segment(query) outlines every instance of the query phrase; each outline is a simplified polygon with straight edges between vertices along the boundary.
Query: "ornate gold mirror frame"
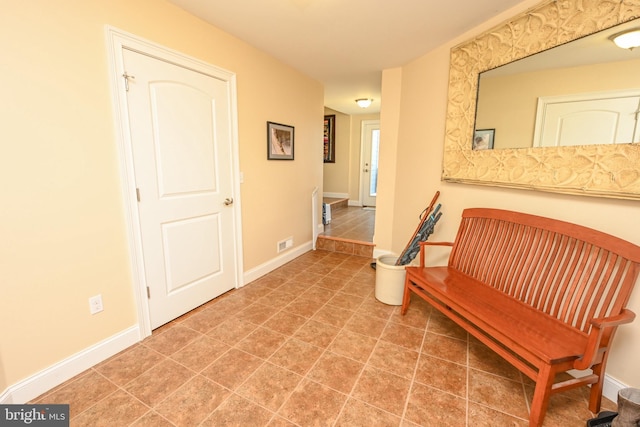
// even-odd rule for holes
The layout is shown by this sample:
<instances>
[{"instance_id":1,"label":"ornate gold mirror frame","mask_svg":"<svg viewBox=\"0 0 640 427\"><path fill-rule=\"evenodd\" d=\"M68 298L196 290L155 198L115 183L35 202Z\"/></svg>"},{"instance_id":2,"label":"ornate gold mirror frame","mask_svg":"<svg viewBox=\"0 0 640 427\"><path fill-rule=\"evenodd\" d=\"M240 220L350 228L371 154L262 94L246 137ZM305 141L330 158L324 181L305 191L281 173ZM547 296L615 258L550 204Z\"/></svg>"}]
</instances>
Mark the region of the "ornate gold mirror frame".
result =
<instances>
[{"instance_id":1,"label":"ornate gold mirror frame","mask_svg":"<svg viewBox=\"0 0 640 427\"><path fill-rule=\"evenodd\" d=\"M452 49L449 82L449 89L442 177L444 181L519 188L613 198L640 199L640 144L596 145L552 148L527 148L475 151L471 150L479 73L636 18L640 16L640 0L555 0L544 2L471 40Z\"/></svg>"}]
</instances>

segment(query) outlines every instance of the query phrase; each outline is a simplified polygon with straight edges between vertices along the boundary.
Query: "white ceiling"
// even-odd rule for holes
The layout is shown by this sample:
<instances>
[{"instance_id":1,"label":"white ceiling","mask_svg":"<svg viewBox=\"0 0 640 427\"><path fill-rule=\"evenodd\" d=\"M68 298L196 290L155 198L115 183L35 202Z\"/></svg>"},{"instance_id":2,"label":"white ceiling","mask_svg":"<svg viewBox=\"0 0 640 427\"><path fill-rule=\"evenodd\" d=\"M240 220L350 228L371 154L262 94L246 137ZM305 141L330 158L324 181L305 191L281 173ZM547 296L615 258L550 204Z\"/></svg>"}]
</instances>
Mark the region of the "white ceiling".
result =
<instances>
[{"instance_id":1,"label":"white ceiling","mask_svg":"<svg viewBox=\"0 0 640 427\"><path fill-rule=\"evenodd\" d=\"M173 4L225 31L323 83L325 90L325 106L347 114L379 112L381 76L382 70L403 65L496 15L521 2L521 0L460 0L454 1L426 0L168 0ZM372 98L375 102L366 110L360 109L355 103L356 98Z\"/></svg>"}]
</instances>

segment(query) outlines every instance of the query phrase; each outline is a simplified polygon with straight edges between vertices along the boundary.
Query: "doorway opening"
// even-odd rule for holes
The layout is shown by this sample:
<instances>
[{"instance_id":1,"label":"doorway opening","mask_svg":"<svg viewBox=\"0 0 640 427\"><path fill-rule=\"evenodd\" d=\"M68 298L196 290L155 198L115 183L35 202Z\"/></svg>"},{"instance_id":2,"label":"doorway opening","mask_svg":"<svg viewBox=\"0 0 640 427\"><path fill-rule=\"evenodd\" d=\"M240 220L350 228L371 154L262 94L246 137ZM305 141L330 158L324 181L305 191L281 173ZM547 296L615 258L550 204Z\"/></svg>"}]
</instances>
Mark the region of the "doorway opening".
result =
<instances>
[{"instance_id":1,"label":"doorway opening","mask_svg":"<svg viewBox=\"0 0 640 427\"><path fill-rule=\"evenodd\" d=\"M363 120L361 127L361 163L360 186L360 197L363 207L375 207L376 203L378 174L379 153L380 135L380 120Z\"/></svg>"}]
</instances>

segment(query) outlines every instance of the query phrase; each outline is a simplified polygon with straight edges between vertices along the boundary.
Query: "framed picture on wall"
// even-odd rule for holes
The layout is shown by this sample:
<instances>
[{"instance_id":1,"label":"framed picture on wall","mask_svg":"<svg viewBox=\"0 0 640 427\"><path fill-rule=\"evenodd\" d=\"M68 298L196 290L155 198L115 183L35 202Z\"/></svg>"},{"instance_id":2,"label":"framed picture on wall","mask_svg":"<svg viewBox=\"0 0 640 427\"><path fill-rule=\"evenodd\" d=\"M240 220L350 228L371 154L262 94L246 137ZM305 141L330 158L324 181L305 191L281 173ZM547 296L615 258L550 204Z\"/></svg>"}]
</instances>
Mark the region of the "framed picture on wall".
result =
<instances>
[{"instance_id":1,"label":"framed picture on wall","mask_svg":"<svg viewBox=\"0 0 640 427\"><path fill-rule=\"evenodd\" d=\"M475 130L474 137L472 144L472 150L482 150L493 149L494 145L495 129L483 129L479 130Z\"/></svg>"},{"instance_id":2,"label":"framed picture on wall","mask_svg":"<svg viewBox=\"0 0 640 427\"><path fill-rule=\"evenodd\" d=\"M294 160L294 127L292 126L271 122L267 122L267 156L268 160Z\"/></svg>"},{"instance_id":3,"label":"framed picture on wall","mask_svg":"<svg viewBox=\"0 0 640 427\"><path fill-rule=\"evenodd\" d=\"M335 115L324 115L324 122L323 153L324 163L335 163Z\"/></svg>"}]
</instances>

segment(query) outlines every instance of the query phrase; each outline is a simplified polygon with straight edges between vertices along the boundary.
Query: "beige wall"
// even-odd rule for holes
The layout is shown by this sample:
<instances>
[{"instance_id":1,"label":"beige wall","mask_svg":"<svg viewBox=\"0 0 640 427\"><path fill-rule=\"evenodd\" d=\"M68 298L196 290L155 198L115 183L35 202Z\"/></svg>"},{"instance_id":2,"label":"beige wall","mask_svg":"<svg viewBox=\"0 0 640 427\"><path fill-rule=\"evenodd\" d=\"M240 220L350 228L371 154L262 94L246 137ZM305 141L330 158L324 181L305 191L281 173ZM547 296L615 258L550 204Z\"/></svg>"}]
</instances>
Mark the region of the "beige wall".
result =
<instances>
[{"instance_id":1,"label":"beige wall","mask_svg":"<svg viewBox=\"0 0 640 427\"><path fill-rule=\"evenodd\" d=\"M104 27L110 25L210 63L237 73L240 169L245 175L241 189L245 272L275 258L277 241L292 235L296 246L311 242L310 195L315 186L322 190L322 139L323 85L161 0L75 0L11 2L0 0L0 106L2 151L0 171L2 201L0 252L0 391L137 323L112 108ZM267 120L295 126L295 161L266 161L266 124ZM88 297L102 293L105 311L92 317L89 313Z\"/></svg>"},{"instance_id":2,"label":"beige wall","mask_svg":"<svg viewBox=\"0 0 640 427\"><path fill-rule=\"evenodd\" d=\"M538 97L587 93L636 88L638 84L638 70L640 70L640 60L630 60L628 61L600 64L578 67L548 70L489 78L482 78L478 95L479 103L476 121L476 129L496 128L496 137L494 149L532 147Z\"/></svg>"},{"instance_id":3,"label":"beige wall","mask_svg":"<svg viewBox=\"0 0 640 427\"><path fill-rule=\"evenodd\" d=\"M336 163L325 163L323 168L324 174L323 183L324 193L335 194L346 194L351 202L356 204L360 203L360 169L362 120L378 120L380 116L378 113L370 114L347 115L325 107L325 115L336 115Z\"/></svg>"},{"instance_id":4,"label":"beige wall","mask_svg":"<svg viewBox=\"0 0 640 427\"><path fill-rule=\"evenodd\" d=\"M374 242L377 248L376 255L381 255L377 252L389 252L393 246L392 224L394 224L396 183L398 164L397 154L399 145L398 136L400 117L400 110L402 98L402 67L384 70L382 75L381 96L384 100L381 104L380 150L376 215L374 235Z\"/></svg>"},{"instance_id":5,"label":"beige wall","mask_svg":"<svg viewBox=\"0 0 640 427\"><path fill-rule=\"evenodd\" d=\"M335 163L323 163L323 189L324 193L339 194L348 194L349 190L350 147L351 129L350 116L326 107L323 114L328 115L335 115Z\"/></svg>"},{"instance_id":6,"label":"beige wall","mask_svg":"<svg viewBox=\"0 0 640 427\"><path fill-rule=\"evenodd\" d=\"M381 180L395 180L393 205L385 198L385 204L378 203L377 221L390 221L376 224L376 230L389 227L393 230L391 239L378 239L381 235L376 232L376 242L379 248L400 252L417 224L417 216L428 202L436 190L440 190L443 215L431 240L453 240L462 209L469 207L492 207L523 211L573 222L595 228L623 238L640 245L640 229L637 225L640 205L637 201L618 200L499 188L440 182L447 98L448 72L450 48L501 22L505 19L532 6L535 2L527 1L505 14L404 66L400 79L395 72L383 75L383 87L398 85L395 90L389 87L388 92L401 92L399 120L396 129L387 129L387 124L396 122L393 112L383 108L381 119L384 132L397 132L395 177L381 172ZM640 319L631 324L620 327L609 360L607 373L624 384L633 387L640 387L640 372L637 368L637 356L640 352ZM631 297L630 308L640 315L640 284ZM391 119L387 122L387 112ZM380 194L379 203L384 198Z\"/></svg>"}]
</instances>

